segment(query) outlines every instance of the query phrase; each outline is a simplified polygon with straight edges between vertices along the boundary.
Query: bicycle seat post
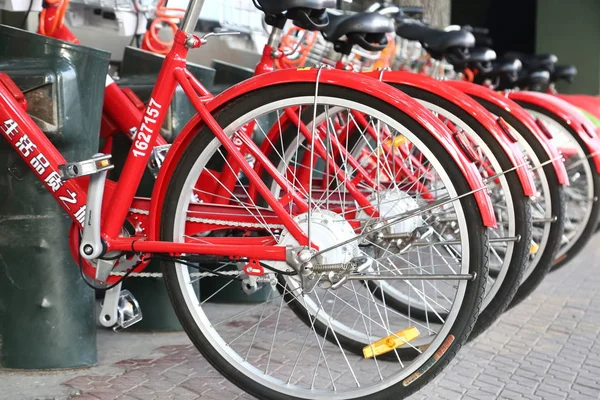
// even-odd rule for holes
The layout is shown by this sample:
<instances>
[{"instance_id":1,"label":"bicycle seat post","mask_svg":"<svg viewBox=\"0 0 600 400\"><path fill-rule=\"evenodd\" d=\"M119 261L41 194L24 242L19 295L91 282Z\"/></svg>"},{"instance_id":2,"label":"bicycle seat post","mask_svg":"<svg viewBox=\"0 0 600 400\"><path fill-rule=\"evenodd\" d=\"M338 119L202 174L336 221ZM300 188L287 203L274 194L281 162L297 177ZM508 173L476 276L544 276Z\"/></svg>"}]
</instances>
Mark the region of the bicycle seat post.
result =
<instances>
[{"instance_id":1,"label":"bicycle seat post","mask_svg":"<svg viewBox=\"0 0 600 400\"><path fill-rule=\"evenodd\" d=\"M182 24L181 30L189 34L194 32L204 1L205 0L191 0L188 5Z\"/></svg>"}]
</instances>

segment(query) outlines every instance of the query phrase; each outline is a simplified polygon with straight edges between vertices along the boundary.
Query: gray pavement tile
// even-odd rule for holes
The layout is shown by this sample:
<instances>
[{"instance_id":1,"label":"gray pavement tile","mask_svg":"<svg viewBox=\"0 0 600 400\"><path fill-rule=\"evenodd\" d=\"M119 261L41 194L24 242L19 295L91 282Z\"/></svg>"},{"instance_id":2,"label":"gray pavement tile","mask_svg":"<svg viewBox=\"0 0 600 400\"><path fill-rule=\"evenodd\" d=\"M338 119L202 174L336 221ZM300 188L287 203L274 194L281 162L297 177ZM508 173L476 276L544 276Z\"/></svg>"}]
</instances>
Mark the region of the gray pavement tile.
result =
<instances>
[{"instance_id":1,"label":"gray pavement tile","mask_svg":"<svg viewBox=\"0 0 600 400\"><path fill-rule=\"evenodd\" d=\"M520 393L504 388L498 397L499 399L508 400L521 400L526 398Z\"/></svg>"},{"instance_id":2,"label":"gray pavement tile","mask_svg":"<svg viewBox=\"0 0 600 400\"><path fill-rule=\"evenodd\" d=\"M427 399L456 400L470 399L485 400L499 399L520 400L598 399L600 394L600 272L600 246L593 244L575 260L563 269L549 275L538 289L522 304L508 311L486 332L463 348L441 375L409 400ZM76 400L118 399L123 400L183 399L245 400L253 398L229 382L210 366L187 340L182 344L157 347L164 343L157 343L143 354L121 360L113 360L104 370L82 371L75 375L67 375L60 381L72 394L76 391L81 393L71 397ZM269 370L291 374L291 365L281 365L281 361L291 359L289 353L272 354ZM348 370L342 364L330 366L336 383L348 378ZM281 335L282 342L291 343L296 326L292 324ZM269 353L265 350L250 356L261 358L264 368ZM324 369L322 374L318 375L317 382L331 382ZM319 355L316 351L307 355L306 360L316 363ZM115 341L133 334L126 332L110 338ZM0 370L0 387L5 378ZM49 393L45 398L54 398L53 393ZM592 239L600 244L600 237Z\"/></svg>"}]
</instances>

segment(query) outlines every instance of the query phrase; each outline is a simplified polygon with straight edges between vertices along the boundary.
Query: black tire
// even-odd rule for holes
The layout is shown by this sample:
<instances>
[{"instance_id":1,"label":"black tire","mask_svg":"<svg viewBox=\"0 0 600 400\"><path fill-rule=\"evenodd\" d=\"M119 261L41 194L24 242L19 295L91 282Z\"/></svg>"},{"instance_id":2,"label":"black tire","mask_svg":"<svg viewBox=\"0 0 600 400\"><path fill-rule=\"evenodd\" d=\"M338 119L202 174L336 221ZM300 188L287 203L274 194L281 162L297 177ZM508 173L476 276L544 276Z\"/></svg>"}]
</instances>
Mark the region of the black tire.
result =
<instances>
[{"instance_id":1,"label":"black tire","mask_svg":"<svg viewBox=\"0 0 600 400\"><path fill-rule=\"evenodd\" d=\"M554 168L551 164L547 164L542 168L548 182L549 192L551 200L552 215L558 218L551 225L546 245L540 258L534 269L526 279L520 285L517 292L508 308L509 309L519 304L531 294L539 285L550 270L553 264L556 252L560 243L561 237L563 233L565 219L564 209L565 205L564 192L564 187L558 183L558 177ZM532 132L508 111L489 102L480 98L475 99L492 113L505 119L511 126L515 128L532 149L536 155L540 163L549 162L549 157L542 145Z\"/></svg>"},{"instance_id":2,"label":"black tire","mask_svg":"<svg viewBox=\"0 0 600 400\"><path fill-rule=\"evenodd\" d=\"M481 312L470 337L470 341L487 329L504 311L508 306L517 292L529 253L529 246L531 234L531 212L529 199L521 189L521 183L515 172L506 174L506 178L511 191L516 221L522 221L516 225L516 234L521 236L521 240L515 244L513 254L505 278L497 292L489 304ZM491 134L468 112L448 100L420 88L404 85L394 85L415 99L424 100L448 111L456 116L466 123L484 140L498 160L503 171L512 168L512 164L501 147ZM400 310L407 310L407 305L401 302L394 301L394 307ZM387 302L392 303L393 299L388 298ZM422 315L423 319L433 317Z\"/></svg>"},{"instance_id":3,"label":"black tire","mask_svg":"<svg viewBox=\"0 0 600 400\"><path fill-rule=\"evenodd\" d=\"M600 213L600 202L593 200L590 216L582 233L573 246L564 254L555 259L550 271L554 271L564 266L578 254L585 246L594 234ZM524 102L517 102L523 107L543 114L557 122L565 129L569 132L583 150L588 157L590 154L588 149L583 141L570 125L566 124L563 120L546 109L530 103ZM593 186L593 197L596 199L600 198L600 174L597 173L593 160L589 158L585 161L589 163L592 172Z\"/></svg>"},{"instance_id":4,"label":"black tire","mask_svg":"<svg viewBox=\"0 0 600 400\"><path fill-rule=\"evenodd\" d=\"M473 196L468 196L460 200L469 226L468 235L470 242L471 272L476 274L476 278L467 283L461 310L444 341L447 346L443 352L439 352L423 362L429 366L419 378L403 385L403 381L367 397L371 399L399 399L404 398L415 392L433 378L447 365L467 339L475 323L482 299L485 279L487 275L487 229L483 226L481 216ZM290 399L291 397L261 385L242 373L226 360L219 350L211 345L207 338L194 321L192 314L188 309L177 278L174 263L164 261L162 266L165 282L175 311L188 336L206 359L222 374L233 383L250 394L261 399ZM319 96L331 96L360 102L393 117L411 130L420 134L420 138L434 153L446 168L458 192L463 193L470 190L466 180L449 155L421 126L393 106L363 93L322 83L319 86ZM190 143L185 153L179 161L168 187L161 218L160 240L172 241L174 236L174 221L178 200L186 178L192 166L215 136L204 125ZM314 96L314 83L298 84L273 85L251 92L224 105L213 115L221 126L226 126L237 118L264 104L266 99L272 101L299 96ZM306 315L306 311L298 314Z\"/></svg>"}]
</instances>

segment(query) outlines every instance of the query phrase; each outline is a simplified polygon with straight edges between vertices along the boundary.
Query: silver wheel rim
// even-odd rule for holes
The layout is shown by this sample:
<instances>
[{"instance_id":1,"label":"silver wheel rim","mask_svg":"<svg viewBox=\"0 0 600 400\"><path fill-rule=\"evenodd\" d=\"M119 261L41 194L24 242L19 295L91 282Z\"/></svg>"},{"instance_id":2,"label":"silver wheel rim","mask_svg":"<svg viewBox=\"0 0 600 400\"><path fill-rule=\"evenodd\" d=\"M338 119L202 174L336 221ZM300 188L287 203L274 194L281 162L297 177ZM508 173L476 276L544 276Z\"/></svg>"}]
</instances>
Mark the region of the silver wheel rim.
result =
<instances>
[{"instance_id":1,"label":"silver wheel rim","mask_svg":"<svg viewBox=\"0 0 600 400\"><path fill-rule=\"evenodd\" d=\"M196 298L195 290L190 283L191 279L187 267L176 263L176 271L178 279L184 298L196 324L214 348L219 349L223 357L239 371L261 385L288 395L301 396L307 398L325 397L330 398L345 398L350 394L354 397L378 392L399 382L409 376L440 347L457 318L465 291L467 282L463 281L459 283L455 302L456 306L451 309L445 323L431 344L416 360L423 360L418 363L414 362L387 382L382 382L369 388L362 388L349 393L336 393L331 391L319 392L302 390L297 387L283 385L271 377L265 376L257 369L244 363L239 356L228 347L208 319L202 307ZM192 193L192 187L203 165L206 161L199 157L190 172L184 187L189 189L182 191L178 204L174 229L175 241L182 241L186 215L184 211ZM425 149L421 141L389 117L371 108L346 100L328 97L319 96L320 103L342 106L370 114L383 122L406 134L412 142ZM279 109L297 104L312 104L314 100L312 96L308 96L281 101L265 105L240 118L229 126L226 132L232 134L236 126L259 116L272 109ZM463 245L463 255L460 273L469 273L469 243L466 231L466 222L461 208L455 206L461 226L461 238ZM209 145L203 154L212 154L220 146L216 138ZM454 190L448 177L448 190ZM434 166L440 171L444 171L439 164ZM432 156L432 164L438 161ZM457 193L450 193L453 197Z\"/></svg>"}]
</instances>

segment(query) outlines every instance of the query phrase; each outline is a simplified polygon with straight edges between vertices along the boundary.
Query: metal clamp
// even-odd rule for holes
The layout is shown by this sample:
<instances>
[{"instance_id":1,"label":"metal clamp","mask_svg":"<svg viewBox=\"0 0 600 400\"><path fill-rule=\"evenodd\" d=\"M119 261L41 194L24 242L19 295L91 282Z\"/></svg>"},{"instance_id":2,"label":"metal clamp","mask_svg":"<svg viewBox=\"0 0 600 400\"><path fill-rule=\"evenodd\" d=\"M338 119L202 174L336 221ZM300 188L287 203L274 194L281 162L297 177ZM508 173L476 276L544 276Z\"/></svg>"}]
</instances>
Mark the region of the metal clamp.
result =
<instances>
[{"instance_id":1,"label":"metal clamp","mask_svg":"<svg viewBox=\"0 0 600 400\"><path fill-rule=\"evenodd\" d=\"M156 179L163 163L166 157L167 153L171 146L170 144L164 144L166 145L155 146L152 150L150 158L148 165L148 168L151 172Z\"/></svg>"}]
</instances>

